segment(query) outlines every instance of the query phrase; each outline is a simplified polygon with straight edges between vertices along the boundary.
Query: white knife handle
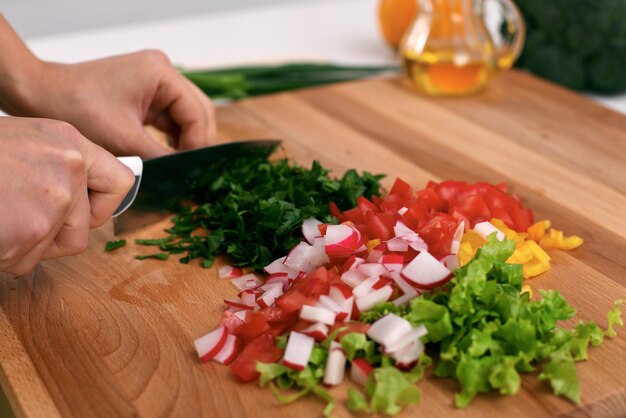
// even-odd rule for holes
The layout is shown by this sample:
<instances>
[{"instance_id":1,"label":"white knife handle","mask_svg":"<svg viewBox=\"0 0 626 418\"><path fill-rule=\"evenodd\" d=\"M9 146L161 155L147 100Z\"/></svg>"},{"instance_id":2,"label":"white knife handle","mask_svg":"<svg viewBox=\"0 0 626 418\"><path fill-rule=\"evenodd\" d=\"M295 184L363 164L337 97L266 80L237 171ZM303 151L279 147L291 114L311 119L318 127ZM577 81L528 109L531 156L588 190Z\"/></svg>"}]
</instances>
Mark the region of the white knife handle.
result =
<instances>
[{"instance_id":1,"label":"white knife handle","mask_svg":"<svg viewBox=\"0 0 626 418\"><path fill-rule=\"evenodd\" d=\"M118 160L123 164L130 168L135 177L135 182L117 209L113 213L112 217L116 217L128 209L134 201L137 195L141 181L143 169L143 162L139 156L130 156L128 157L118 157Z\"/></svg>"}]
</instances>

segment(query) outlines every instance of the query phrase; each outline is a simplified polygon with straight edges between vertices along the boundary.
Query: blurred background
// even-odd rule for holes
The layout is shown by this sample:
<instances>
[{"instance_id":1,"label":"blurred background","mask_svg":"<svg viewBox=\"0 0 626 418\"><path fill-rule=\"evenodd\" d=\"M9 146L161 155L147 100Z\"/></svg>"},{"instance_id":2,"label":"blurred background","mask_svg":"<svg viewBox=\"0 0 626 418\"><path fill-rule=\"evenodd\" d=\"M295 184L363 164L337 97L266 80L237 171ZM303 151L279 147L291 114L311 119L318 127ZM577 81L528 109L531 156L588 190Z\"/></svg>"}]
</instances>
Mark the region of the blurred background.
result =
<instances>
[{"instance_id":1,"label":"blurred background","mask_svg":"<svg viewBox=\"0 0 626 418\"><path fill-rule=\"evenodd\" d=\"M51 0L0 0L0 10L11 22L21 36L29 38L75 31L113 26L207 13L277 3L315 1L317 0L179 0L175 1L165 0Z\"/></svg>"}]
</instances>

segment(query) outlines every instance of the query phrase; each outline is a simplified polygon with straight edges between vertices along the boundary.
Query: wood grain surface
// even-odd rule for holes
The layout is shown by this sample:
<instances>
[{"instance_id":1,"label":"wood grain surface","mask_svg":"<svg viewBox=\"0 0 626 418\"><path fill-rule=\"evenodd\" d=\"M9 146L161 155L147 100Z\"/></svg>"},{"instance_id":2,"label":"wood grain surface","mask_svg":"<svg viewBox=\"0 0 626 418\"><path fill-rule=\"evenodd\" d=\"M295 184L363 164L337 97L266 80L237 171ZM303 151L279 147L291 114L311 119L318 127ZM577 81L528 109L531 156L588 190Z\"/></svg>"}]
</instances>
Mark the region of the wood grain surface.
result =
<instances>
[{"instance_id":1,"label":"wood grain surface","mask_svg":"<svg viewBox=\"0 0 626 418\"><path fill-rule=\"evenodd\" d=\"M350 167L387 174L386 187L398 176L421 188L429 179L506 181L539 218L551 218L555 227L583 237L586 244L571 253L552 251L553 270L529 282L533 288L558 288L578 311L577 319L593 319L605 328L606 314L615 299L626 297L626 118L577 95L514 70L493 82L484 94L464 99L438 99L415 95L396 79L357 82L248 100L219 109L220 141L278 136L284 140L286 155L303 165L316 159L339 175ZM17 417L320 417L323 404L310 397L290 406L280 406L266 389L236 383L225 366L198 363L192 341L213 328L224 308L222 299L235 293L229 282L217 280L216 269L155 260L137 261L133 255L151 250L130 245L111 254L103 253L104 242L114 237L110 223L92 234L89 249L80 256L41 263L33 273L21 278L0 277L0 382ZM454 417L626 417L626 332L621 331L618 337L590 350L590 360L578 364L583 404L581 408L551 395L548 386L531 375L523 378L522 388L517 396L480 395L464 411L452 407L456 385L452 380L429 378L419 382L423 401L405 410L401 416ZM167 219L123 238L164 236ZM340 399L345 399L345 385L331 391ZM349 416L341 406L336 416Z\"/></svg>"}]
</instances>

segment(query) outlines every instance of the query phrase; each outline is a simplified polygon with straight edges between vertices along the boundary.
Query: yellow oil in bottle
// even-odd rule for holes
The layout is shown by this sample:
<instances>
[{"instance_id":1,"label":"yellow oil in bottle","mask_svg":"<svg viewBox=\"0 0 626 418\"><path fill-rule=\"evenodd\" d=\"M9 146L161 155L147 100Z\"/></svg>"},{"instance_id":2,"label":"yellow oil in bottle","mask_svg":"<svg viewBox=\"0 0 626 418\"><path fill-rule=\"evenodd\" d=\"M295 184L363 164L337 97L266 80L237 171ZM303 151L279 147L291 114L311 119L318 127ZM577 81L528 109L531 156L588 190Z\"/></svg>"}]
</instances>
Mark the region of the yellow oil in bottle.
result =
<instances>
[{"instance_id":1,"label":"yellow oil in bottle","mask_svg":"<svg viewBox=\"0 0 626 418\"><path fill-rule=\"evenodd\" d=\"M404 70L414 88L430 95L439 96L461 96L474 94L485 87L494 71L485 60L471 60L450 52L442 51L431 52L425 51L418 55L413 54L407 50L402 58Z\"/></svg>"}]
</instances>

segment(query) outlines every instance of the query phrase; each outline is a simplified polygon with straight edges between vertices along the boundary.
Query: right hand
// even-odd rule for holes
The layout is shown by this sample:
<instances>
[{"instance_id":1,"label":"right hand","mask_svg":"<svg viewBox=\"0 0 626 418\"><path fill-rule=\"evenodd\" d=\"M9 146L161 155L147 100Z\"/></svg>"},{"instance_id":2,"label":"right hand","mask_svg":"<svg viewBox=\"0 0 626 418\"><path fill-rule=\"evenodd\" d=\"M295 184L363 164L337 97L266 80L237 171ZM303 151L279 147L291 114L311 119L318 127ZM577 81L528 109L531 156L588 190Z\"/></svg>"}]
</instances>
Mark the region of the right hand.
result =
<instances>
[{"instance_id":1,"label":"right hand","mask_svg":"<svg viewBox=\"0 0 626 418\"><path fill-rule=\"evenodd\" d=\"M34 268L38 261L80 253L87 247L89 229L102 225L111 215L133 184L134 178L132 172L108 152L88 140L69 124L55 120L0 117L0 270L17 275L25 274Z\"/></svg>"}]
</instances>

